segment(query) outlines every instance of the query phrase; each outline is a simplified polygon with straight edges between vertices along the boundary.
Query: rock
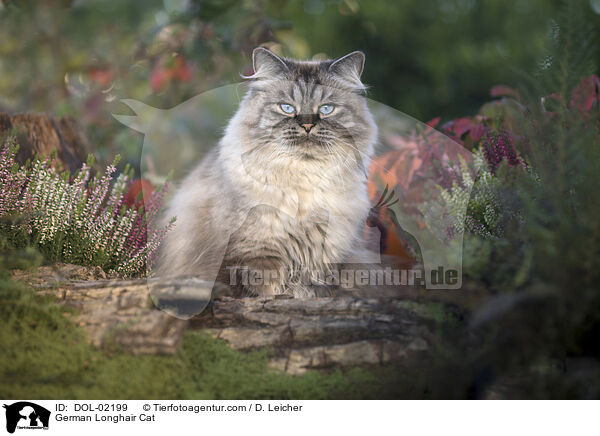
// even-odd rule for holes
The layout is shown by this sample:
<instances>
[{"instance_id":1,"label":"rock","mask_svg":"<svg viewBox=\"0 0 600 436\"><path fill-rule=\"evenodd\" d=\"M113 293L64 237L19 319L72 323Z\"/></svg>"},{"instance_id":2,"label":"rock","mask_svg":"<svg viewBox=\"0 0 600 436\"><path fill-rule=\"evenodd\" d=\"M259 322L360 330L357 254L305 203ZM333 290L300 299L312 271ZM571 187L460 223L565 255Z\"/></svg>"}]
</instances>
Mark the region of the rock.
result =
<instances>
[{"instance_id":1,"label":"rock","mask_svg":"<svg viewBox=\"0 0 600 436\"><path fill-rule=\"evenodd\" d=\"M392 362L410 364L427 353L431 321L424 306L418 303L383 299L368 299L346 295L339 297L305 299L259 298L245 298L239 299L225 298L213 302L211 311L206 311L190 321L191 328L204 330L214 337L225 340L232 348L244 351L265 347L272 351L271 365L293 374L301 374L308 370L361 365L379 365Z\"/></svg>"},{"instance_id":2,"label":"rock","mask_svg":"<svg viewBox=\"0 0 600 436\"><path fill-rule=\"evenodd\" d=\"M156 308L156 301L173 308L184 303L205 307L208 299L206 282L193 277L174 280L140 279L130 280L108 279L99 269L63 264L58 264L51 267L41 267L36 274L14 273L12 277L29 282L41 293L55 295L63 304L78 308L75 321L87 331L91 342L98 347L107 347L116 344L136 354L175 353L186 328L205 332L228 343L231 348L242 351L266 348L270 350L270 366L293 374L302 374L308 370L365 365L370 366L391 363L413 365L428 354L432 326L436 323L435 315L426 304L391 296L376 298L345 293L334 297L302 299L283 297L237 299L225 296L215 300L201 313L186 321Z\"/></svg>"},{"instance_id":3,"label":"rock","mask_svg":"<svg viewBox=\"0 0 600 436\"><path fill-rule=\"evenodd\" d=\"M147 284L143 281L139 284L108 286L81 290L76 287L63 293L64 302L78 309L77 322L88 332L91 342L96 346L103 347L115 344L135 354L172 354L176 352L186 327L186 322L154 308L150 300Z\"/></svg>"},{"instance_id":4,"label":"rock","mask_svg":"<svg viewBox=\"0 0 600 436\"><path fill-rule=\"evenodd\" d=\"M320 346L292 349L286 357L275 359L270 362L272 366L293 374L299 375L310 369L320 369L344 366L354 366L358 364L380 365L392 362L406 361L419 354L428 350L428 344L421 338L399 337L394 337L390 339L365 340L330 346Z\"/></svg>"},{"instance_id":5,"label":"rock","mask_svg":"<svg viewBox=\"0 0 600 436\"><path fill-rule=\"evenodd\" d=\"M28 159L33 158L36 154L49 155L53 150L57 150L57 158L61 164L61 168L73 172L80 168L81 164L86 161L90 149L84 135L78 130L74 121L71 117L64 117L56 118L46 114L24 114L10 115L6 113L0 113L0 140L4 141L7 136L15 136L20 147L17 156L17 161L22 164Z\"/></svg>"},{"instance_id":6,"label":"rock","mask_svg":"<svg viewBox=\"0 0 600 436\"><path fill-rule=\"evenodd\" d=\"M15 270L11 273L13 279L26 282L31 285L46 288L55 287L70 282L96 280L108 278L107 274L99 267L88 267L63 263L57 263L50 266L40 266L33 275L30 271L22 270Z\"/></svg>"},{"instance_id":7,"label":"rock","mask_svg":"<svg viewBox=\"0 0 600 436\"><path fill-rule=\"evenodd\" d=\"M150 297L147 279L128 280L106 279L106 274L99 267L88 267L66 264L57 264L52 266L42 266L34 273L22 271L13 271L13 279L24 281L37 288L39 293L53 295L63 304L77 309L74 321L88 332L90 342L98 347L103 348L115 345L120 346L134 354L171 354L175 353L183 337L187 322L155 308Z\"/></svg>"}]
</instances>

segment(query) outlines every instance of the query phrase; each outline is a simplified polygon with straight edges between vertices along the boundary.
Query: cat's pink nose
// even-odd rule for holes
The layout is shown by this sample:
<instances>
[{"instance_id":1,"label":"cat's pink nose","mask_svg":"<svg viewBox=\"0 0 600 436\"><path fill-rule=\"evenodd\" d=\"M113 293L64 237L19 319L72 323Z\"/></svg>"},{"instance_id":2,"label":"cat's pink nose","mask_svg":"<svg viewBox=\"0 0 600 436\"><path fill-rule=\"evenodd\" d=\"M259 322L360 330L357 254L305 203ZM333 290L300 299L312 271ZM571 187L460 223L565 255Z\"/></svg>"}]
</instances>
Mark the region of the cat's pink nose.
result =
<instances>
[{"instance_id":1,"label":"cat's pink nose","mask_svg":"<svg viewBox=\"0 0 600 436\"><path fill-rule=\"evenodd\" d=\"M301 125L305 130L308 133L314 126L314 124L310 123L304 123L306 124L301 124Z\"/></svg>"}]
</instances>

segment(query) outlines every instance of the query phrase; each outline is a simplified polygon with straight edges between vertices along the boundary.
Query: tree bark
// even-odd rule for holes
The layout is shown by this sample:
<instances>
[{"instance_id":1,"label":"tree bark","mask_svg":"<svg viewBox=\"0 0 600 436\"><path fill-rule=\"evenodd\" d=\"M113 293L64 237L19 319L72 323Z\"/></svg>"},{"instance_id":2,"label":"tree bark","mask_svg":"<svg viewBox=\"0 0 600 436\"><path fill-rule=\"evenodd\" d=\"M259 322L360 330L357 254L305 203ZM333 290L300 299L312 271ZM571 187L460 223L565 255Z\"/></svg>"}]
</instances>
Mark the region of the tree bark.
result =
<instances>
[{"instance_id":1,"label":"tree bark","mask_svg":"<svg viewBox=\"0 0 600 436\"><path fill-rule=\"evenodd\" d=\"M0 139L3 143L8 136L14 136L20 147L16 157L18 162L22 164L28 159L32 159L36 154L47 155L56 150L60 169L74 171L80 168L81 164L86 161L89 151L89 147L86 138L80 131L71 117L62 117L58 118L45 114L35 114L31 113L11 115L4 113L0 113Z\"/></svg>"}]
</instances>

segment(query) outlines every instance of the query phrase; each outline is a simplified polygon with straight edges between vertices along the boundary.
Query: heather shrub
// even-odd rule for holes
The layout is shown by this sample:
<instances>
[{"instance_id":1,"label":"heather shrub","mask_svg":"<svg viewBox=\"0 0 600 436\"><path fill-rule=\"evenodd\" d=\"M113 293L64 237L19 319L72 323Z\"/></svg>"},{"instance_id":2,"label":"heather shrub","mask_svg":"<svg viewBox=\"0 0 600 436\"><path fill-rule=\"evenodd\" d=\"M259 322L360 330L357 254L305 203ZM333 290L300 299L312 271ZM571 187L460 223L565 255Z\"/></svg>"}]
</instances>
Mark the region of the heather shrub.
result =
<instances>
[{"instance_id":1,"label":"heather shrub","mask_svg":"<svg viewBox=\"0 0 600 436\"><path fill-rule=\"evenodd\" d=\"M161 241L174 222L162 227L157 224L157 217L163 199L169 187L167 183L153 192L149 200L140 206L130 206L124 201L133 174L128 168L115 178L117 159L101 174L92 175L93 156L74 174L57 172L53 156L38 158L22 166L15 162L16 145L12 139L7 139L0 153L0 232L13 247L36 246L48 261L73 263L90 266L101 266L104 270L124 276L139 276L145 274Z\"/></svg>"},{"instance_id":2,"label":"heather shrub","mask_svg":"<svg viewBox=\"0 0 600 436\"><path fill-rule=\"evenodd\" d=\"M457 176L450 186L439 186L444 207L450 214L453 232L465 232L482 237L499 238L504 236L506 226L514 222L523 223L523 187L542 184L542 172L550 163L553 167L559 158L565 164L576 155L566 156L567 151L552 143L568 138L571 142L576 134L584 138L593 137L594 121L597 117L599 76L591 74L576 81L570 89L562 91L566 96L553 92L541 97L527 96L533 100L528 102L516 91L504 86L493 88L492 94L503 98L484 105L480 114L455 120L445 124L441 130L474 152L473 168L469 168L462 160L458 166Z\"/></svg>"},{"instance_id":3,"label":"heather shrub","mask_svg":"<svg viewBox=\"0 0 600 436\"><path fill-rule=\"evenodd\" d=\"M464 225L463 271L467 285L461 295L460 304L464 306L465 328L454 332L444 331L440 343L440 374L454 373L453 382L442 388L441 397L480 397L499 386L507 389L509 398L597 398L600 393L600 348L597 338L600 331L600 203L596 199L600 186L600 80L591 55L598 31L588 26L583 10L573 3L565 3L564 11L552 28L547 53L535 74L525 76L519 90L501 89L501 99L484 106L477 116L448 123L449 132L476 154L480 167L479 176L474 180L464 176L451 187L445 187L445 199L450 205L468 202L468 212L481 226ZM465 186L474 185L470 196L464 196Z\"/></svg>"}]
</instances>

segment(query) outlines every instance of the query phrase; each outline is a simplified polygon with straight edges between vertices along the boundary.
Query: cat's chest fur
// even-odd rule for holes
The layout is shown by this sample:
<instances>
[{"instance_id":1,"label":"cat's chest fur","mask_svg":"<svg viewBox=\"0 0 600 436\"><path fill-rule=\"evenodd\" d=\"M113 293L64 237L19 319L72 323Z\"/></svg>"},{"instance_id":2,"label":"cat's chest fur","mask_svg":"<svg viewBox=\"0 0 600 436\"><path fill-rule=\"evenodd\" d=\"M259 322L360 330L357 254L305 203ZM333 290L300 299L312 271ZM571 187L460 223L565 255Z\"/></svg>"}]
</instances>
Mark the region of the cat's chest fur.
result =
<instances>
[{"instance_id":1,"label":"cat's chest fur","mask_svg":"<svg viewBox=\"0 0 600 436\"><path fill-rule=\"evenodd\" d=\"M340 180L332 173L323 172L318 168L300 168L292 165L284 172L279 171L277 180L267 173L263 178L254 177L244 180L247 197L246 209L239 218L243 222L234 236L236 242L255 246L254 254L268 253L280 255L282 262L297 266L320 269L324 264L342 262L347 255L354 241L354 236L364 220L365 212L368 208L365 185L357 179Z\"/></svg>"}]
</instances>

